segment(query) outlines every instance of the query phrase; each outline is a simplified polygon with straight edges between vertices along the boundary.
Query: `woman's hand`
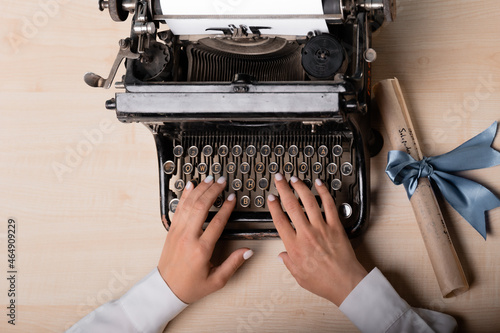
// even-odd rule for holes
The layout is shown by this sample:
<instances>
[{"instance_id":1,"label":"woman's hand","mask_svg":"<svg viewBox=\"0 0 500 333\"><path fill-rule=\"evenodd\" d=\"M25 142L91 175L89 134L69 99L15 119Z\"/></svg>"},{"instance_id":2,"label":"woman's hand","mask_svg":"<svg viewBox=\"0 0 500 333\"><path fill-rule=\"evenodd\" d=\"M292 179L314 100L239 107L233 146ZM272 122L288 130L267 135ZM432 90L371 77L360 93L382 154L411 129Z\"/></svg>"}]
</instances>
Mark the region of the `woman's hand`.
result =
<instances>
[{"instance_id":1,"label":"woman's hand","mask_svg":"<svg viewBox=\"0 0 500 333\"><path fill-rule=\"evenodd\" d=\"M195 188L192 183L188 182L182 195L173 218L164 246L158 266L159 272L174 294L185 303L192 303L222 288L245 261L254 254L250 249L242 248L235 251L219 266L215 267L210 261L215 245L223 230L235 205L235 198L234 194L229 195L226 201L204 231L202 229L210 208L214 203L216 199L226 186L226 179L222 176L214 184L212 176L209 176Z\"/></svg>"},{"instance_id":2,"label":"woman's hand","mask_svg":"<svg viewBox=\"0 0 500 333\"><path fill-rule=\"evenodd\" d=\"M315 183L316 189L321 198L326 220L323 217L315 197L306 185L296 177L291 178L290 183L301 199L304 209L299 203L291 188L281 174L275 174L275 184L280 196L281 201L289 217L284 213L281 206L276 197L269 195L268 200L269 207L275 225L283 241L287 251L280 254L280 257L299 285L315 294L325 298L339 306L360 281L368 274L357 259L339 218L333 198L324 184L319 179ZM295 230L290 223L290 218L293 223Z\"/></svg>"}]
</instances>

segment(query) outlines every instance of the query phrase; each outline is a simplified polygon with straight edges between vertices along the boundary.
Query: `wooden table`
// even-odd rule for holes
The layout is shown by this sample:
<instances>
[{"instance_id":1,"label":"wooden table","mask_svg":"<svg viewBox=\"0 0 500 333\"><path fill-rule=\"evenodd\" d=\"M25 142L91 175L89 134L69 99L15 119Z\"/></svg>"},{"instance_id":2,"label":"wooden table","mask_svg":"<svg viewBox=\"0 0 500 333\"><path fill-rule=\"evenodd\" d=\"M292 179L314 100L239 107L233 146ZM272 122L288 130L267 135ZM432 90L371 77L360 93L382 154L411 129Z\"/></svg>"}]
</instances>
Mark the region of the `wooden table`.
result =
<instances>
[{"instance_id":1,"label":"wooden table","mask_svg":"<svg viewBox=\"0 0 500 333\"><path fill-rule=\"evenodd\" d=\"M36 0L26 0L3 6L0 30L1 100L0 165L0 222L1 256L0 303L2 310L0 332L61 332L100 304L120 296L156 265L166 232L160 222L156 157L152 136L143 125L118 123L113 112L104 109L104 101L113 96L113 92L88 88L82 80L86 71L107 74L117 51L119 38L127 37L131 23L114 24L106 14L98 12L95 1L52 1L53 7L44 7ZM373 67L374 81L397 76L400 80L409 103L418 135L424 143L424 152L429 155L447 152L500 119L500 10L496 0L418 0L400 0L398 20L375 33L374 44L379 56ZM411 305L445 312L455 316L462 332L496 332L500 327L500 208L490 212L490 232L486 242L446 203L442 207L450 233L471 285L470 292L450 299L442 298L404 189L393 185L384 173L387 152L386 148L371 162L371 219L369 228L356 245L356 254L366 268L379 267L398 291ZM223 254L243 245L253 248L256 254L222 290L189 307L168 326L168 332L323 332L348 332L357 330L334 305L300 288L276 257L284 248L280 240L224 242L221 247ZM16 326L7 324L7 232L9 217L16 221ZM500 167L464 173L500 194ZM375 113L372 125L386 133ZM500 135L494 146L500 149Z\"/></svg>"}]
</instances>

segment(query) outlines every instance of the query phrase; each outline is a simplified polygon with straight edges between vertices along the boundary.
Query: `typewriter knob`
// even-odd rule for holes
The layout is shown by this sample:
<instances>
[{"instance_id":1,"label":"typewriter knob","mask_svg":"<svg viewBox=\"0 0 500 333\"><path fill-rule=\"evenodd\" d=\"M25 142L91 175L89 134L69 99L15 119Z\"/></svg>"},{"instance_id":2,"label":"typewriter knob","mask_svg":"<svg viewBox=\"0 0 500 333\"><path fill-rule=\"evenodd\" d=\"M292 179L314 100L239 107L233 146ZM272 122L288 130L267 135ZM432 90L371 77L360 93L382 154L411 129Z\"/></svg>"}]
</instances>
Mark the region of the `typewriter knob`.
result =
<instances>
[{"instance_id":1,"label":"typewriter knob","mask_svg":"<svg viewBox=\"0 0 500 333\"><path fill-rule=\"evenodd\" d=\"M120 22L125 21L130 13L124 9L122 5L123 0L100 0L98 1L99 5L99 9L102 11L107 8L109 9L109 13L113 21Z\"/></svg>"}]
</instances>

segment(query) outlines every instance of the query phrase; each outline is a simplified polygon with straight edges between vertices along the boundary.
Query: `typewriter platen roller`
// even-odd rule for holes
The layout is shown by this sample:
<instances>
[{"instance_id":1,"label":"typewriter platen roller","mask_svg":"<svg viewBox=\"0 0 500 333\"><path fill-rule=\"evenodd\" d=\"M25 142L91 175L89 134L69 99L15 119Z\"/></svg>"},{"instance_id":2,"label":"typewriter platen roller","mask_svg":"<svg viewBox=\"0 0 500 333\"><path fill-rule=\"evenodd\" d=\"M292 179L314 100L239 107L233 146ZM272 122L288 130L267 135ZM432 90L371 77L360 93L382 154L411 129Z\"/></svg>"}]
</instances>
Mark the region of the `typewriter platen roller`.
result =
<instances>
[{"instance_id":1,"label":"typewriter platen roller","mask_svg":"<svg viewBox=\"0 0 500 333\"><path fill-rule=\"evenodd\" d=\"M211 209L206 224L210 221L228 194L236 193L237 204L224 233L227 238L261 238L277 236L266 203L267 194L277 194L273 179L278 171L288 179L293 176L300 178L315 192L313 182L319 178L329 187L337 205L342 222L350 238L359 235L368 218L368 177L369 157L381 148L380 138L369 127L371 61L375 61L376 53L371 47L371 32L381 26L384 20L393 21L395 13L394 1L385 0L321 0L303 2L275 1L269 11L264 8L266 1L242 2L232 1L221 7L205 5L213 2L160 0L139 1L99 1L100 10L108 9L113 21L123 21L132 16L131 37L120 40L118 56L107 79L92 73L86 73L85 80L90 86L109 88L122 61L126 61L126 74L116 86L125 90L106 102L106 107L115 111L119 120L126 123L141 122L153 132L158 152L162 220L167 230L186 182L199 182L209 175L227 178L227 187Z\"/></svg>"}]
</instances>

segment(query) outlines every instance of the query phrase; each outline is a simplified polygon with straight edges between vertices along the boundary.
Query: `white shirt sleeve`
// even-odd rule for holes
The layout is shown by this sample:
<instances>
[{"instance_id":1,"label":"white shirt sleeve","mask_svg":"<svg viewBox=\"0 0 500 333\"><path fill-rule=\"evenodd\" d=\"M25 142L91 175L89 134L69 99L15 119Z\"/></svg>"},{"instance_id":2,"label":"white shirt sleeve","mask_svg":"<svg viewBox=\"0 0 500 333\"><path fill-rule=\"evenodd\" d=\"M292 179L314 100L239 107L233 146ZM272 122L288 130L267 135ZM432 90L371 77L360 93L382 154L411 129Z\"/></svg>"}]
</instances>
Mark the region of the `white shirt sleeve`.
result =
<instances>
[{"instance_id":1,"label":"white shirt sleeve","mask_svg":"<svg viewBox=\"0 0 500 333\"><path fill-rule=\"evenodd\" d=\"M355 288L342 303L339 308L362 332L372 333L385 332L389 333L410 332L454 332L457 326L455 319L448 315L438 312L410 307L397 293L388 281L378 269L374 268Z\"/></svg>"},{"instance_id":2,"label":"white shirt sleeve","mask_svg":"<svg viewBox=\"0 0 500 333\"><path fill-rule=\"evenodd\" d=\"M153 333L162 332L167 324L171 320L187 307L170 289L161 276L157 268L155 269L135 285L124 295L120 299L104 304L83 318L69 329L67 333L94 332L119 333L128 332L151 332Z\"/></svg>"}]
</instances>

